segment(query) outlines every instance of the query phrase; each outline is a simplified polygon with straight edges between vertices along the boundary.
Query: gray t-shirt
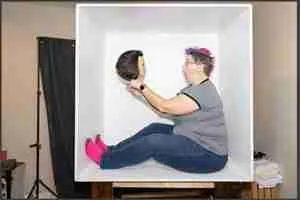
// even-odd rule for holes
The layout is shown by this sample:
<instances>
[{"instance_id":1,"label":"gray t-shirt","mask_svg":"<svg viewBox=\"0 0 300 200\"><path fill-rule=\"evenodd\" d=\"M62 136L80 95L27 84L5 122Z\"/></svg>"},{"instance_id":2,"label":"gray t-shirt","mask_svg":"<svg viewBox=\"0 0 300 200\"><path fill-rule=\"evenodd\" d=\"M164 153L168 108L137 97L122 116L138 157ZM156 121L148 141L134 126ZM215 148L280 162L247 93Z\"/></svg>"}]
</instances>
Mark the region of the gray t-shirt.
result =
<instances>
[{"instance_id":1,"label":"gray t-shirt","mask_svg":"<svg viewBox=\"0 0 300 200\"><path fill-rule=\"evenodd\" d=\"M208 79L196 85L190 85L182 89L177 95L183 94L189 97L197 103L199 107L199 109L189 114L173 116L173 118L175 125L173 130L174 134L178 134L183 135L191 139L201 145L205 148L219 155L228 155L227 138L227 133L224 116L222 102L220 97L213 83Z\"/></svg>"}]
</instances>

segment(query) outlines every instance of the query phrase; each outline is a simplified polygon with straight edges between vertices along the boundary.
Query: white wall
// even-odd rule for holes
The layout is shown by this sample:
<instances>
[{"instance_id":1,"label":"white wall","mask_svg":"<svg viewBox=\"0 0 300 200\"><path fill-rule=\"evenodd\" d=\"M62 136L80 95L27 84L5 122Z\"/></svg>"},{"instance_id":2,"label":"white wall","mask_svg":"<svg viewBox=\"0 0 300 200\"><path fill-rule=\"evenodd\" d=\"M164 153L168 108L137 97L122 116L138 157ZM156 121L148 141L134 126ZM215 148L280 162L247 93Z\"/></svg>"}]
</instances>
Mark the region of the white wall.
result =
<instances>
[{"instance_id":1,"label":"white wall","mask_svg":"<svg viewBox=\"0 0 300 200\"><path fill-rule=\"evenodd\" d=\"M100 44L104 45L103 35L98 33L95 28L91 23L91 21L88 16L84 14L85 10L79 10L81 16L81 13L83 17L79 18L78 22L76 39L80 35L85 35L88 37L81 37L80 40L76 40L76 71L75 69L76 77L76 95L75 105L76 119L75 126L76 124L75 151L75 176L78 177L76 171L81 171L89 161L85 154L84 145L86 138L99 134L103 126L103 114L99 111L103 106L103 100L101 91L103 91L103 86L98 82L103 79L103 69L101 65L103 61L101 46Z\"/></svg>"},{"instance_id":2,"label":"white wall","mask_svg":"<svg viewBox=\"0 0 300 200\"><path fill-rule=\"evenodd\" d=\"M254 115L255 123L255 149L265 152L271 156L280 166L284 180L282 187L280 188L281 198L297 198L297 96L297 68L296 63L297 55L296 46L297 42L296 35L296 26L297 22L296 9L296 2L254 2L254 46L255 68L254 72L255 101Z\"/></svg>"},{"instance_id":3,"label":"white wall","mask_svg":"<svg viewBox=\"0 0 300 200\"><path fill-rule=\"evenodd\" d=\"M74 25L75 21L74 10L72 3L46 2L47 3L37 2L2 2L2 40L1 42L2 56L2 130L3 148L7 150L9 158L15 158L26 163L25 192L27 193L33 183L35 176L35 153L34 149L30 149L29 145L35 142L36 134L36 88L37 84L36 80L37 54L37 36L46 36L66 38L74 38ZM40 131L42 147L40 161L41 166L40 169L41 177L45 183L54 189L54 184L49 146L49 142L46 111L42 94L41 101L41 129Z\"/></svg>"},{"instance_id":4,"label":"white wall","mask_svg":"<svg viewBox=\"0 0 300 200\"><path fill-rule=\"evenodd\" d=\"M224 111L228 133L229 153L234 160L243 171L244 175L250 176L252 172L253 142L253 116L253 104L252 106L253 92L252 82L253 77L252 54L252 42L251 13L251 9L250 9L243 12L237 17L229 25L219 32L220 38L220 63L219 67L221 94L224 106Z\"/></svg>"}]
</instances>

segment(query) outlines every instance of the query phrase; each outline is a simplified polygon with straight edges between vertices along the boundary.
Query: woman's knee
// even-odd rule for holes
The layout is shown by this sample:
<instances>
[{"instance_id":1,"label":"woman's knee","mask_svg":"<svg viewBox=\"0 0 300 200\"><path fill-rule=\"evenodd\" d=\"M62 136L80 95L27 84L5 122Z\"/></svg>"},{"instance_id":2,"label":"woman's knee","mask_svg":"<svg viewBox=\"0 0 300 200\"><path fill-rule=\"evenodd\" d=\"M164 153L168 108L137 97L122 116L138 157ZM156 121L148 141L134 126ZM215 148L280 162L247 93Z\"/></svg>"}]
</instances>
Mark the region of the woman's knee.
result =
<instances>
[{"instance_id":1,"label":"woman's knee","mask_svg":"<svg viewBox=\"0 0 300 200\"><path fill-rule=\"evenodd\" d=\"M212 167L209 167L204 164L205 161L200 162L196 160L193 157L192 159L188 156L184 157L182 156L178 156L162 154L155 154L153 157L153 159L160 163L164 164L178 170L190 173L208 173L217 171L216 166ZM200 157L199 160L202 160Z\"/></svg>"}]
</instances>

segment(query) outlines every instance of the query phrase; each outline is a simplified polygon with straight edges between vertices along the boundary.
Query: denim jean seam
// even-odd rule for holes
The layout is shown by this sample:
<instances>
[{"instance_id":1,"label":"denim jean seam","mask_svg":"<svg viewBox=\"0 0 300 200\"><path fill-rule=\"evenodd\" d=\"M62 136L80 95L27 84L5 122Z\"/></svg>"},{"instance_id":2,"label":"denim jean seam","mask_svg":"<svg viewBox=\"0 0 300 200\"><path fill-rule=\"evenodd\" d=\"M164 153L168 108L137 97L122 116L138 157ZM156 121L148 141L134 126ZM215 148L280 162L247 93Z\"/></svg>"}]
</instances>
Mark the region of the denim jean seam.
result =
<instances>
[{"instance_id":1,"label":"denim jean seam","mask_svg":"<svg viewBox=\"0 0 300 200\"><path fill-rule=\"evenodd\" d=\"M167 153L155 153L155 155L171 156L182 157L198 157L206 155L205 153L203 154L186 154L180 153L182 154Z\"/></svg>"},{"instance_id":2,"label":"denim jean seam","mask_svg":"<svg viewBox=\"0 0 300 200\"><path fill-rule=\"evenodd\" d=\"M209 153L205 153L198 155L200 154L196 155L198 154L182 154L166 153L155 153L155 155L169 156L184 157L194 157L192 158L201 157L209 154L212 155L209 151ZM224 158L228 155L220 156L216 154L212 156L214 156L217 157L221 159L222 158Z\"/></svg>"}]
</instances>

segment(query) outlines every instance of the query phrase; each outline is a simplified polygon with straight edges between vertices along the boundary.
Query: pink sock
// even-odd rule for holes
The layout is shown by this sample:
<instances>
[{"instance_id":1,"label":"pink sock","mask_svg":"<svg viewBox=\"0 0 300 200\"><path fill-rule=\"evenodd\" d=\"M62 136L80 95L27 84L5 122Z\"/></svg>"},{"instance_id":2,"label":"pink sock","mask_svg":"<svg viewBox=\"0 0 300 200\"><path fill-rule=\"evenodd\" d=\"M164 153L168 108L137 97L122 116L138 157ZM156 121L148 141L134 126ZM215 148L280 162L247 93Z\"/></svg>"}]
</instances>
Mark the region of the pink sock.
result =
<instances>
[{"instance_id":1,"label":"pink sock","mask_svg":"<svg viewBox=\"0 0 300 200\"><path fill-rule=\"evenodd\" d=\"M100 135L96 135L95 144L105 152L107 151L108 147L107 146L102 140Z\"/></svg>"},{"instance_id":2,"label":"pink sock","mask_svg":"<svg viewBox=\"0 0 300 200\"><path fill-rule=\"evenodd\" d=\"M100 164L101 159L104 152L105 151L100 148L94 143L93 142L89 137L86 141L85 146L85 150L88 157L92 160L98 164Z\"/></svg>"}]
</instances>

